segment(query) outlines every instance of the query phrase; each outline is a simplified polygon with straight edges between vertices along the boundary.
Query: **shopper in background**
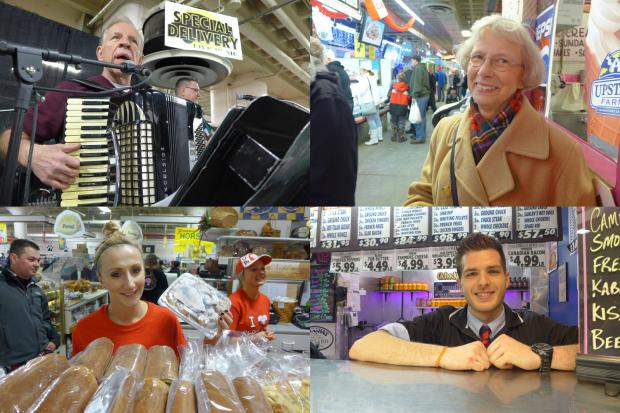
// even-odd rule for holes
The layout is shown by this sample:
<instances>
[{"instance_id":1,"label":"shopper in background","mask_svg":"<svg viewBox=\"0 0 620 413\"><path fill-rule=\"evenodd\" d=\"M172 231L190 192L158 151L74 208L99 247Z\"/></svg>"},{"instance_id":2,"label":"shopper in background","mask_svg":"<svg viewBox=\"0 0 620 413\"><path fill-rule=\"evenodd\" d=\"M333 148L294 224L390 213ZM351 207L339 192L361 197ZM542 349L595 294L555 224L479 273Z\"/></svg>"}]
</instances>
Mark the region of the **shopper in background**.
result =
<instances>
[{"instance_id":1,"label":"shopper in background","mask_svg":"<svg viewBox=\"0 0 620 413\"><path fill-rule=\"evenodd\" d=\"M457 57L463 67L467 67L468 80L472 101L465 112L442 119L435 128L429 152L421 173L420 180L411 184L406 205L536 205L540 206L561 205L595 205L595 194L591 175L586 165L579 145L560 130L547 122L542 114L538 113L523 96L522 90L539 86L544 74L543 62L527 28L515 21L494 14L478 20L472 27L472 36L458 48ZM454 161L451 171L451 157Z\"/></svg>"},{"instance_id":2,"label":"shopper in background","mask_svg":"<svg viewBox=\"0 0 620 413\"><path fill-rule=\"evenodd\" d=\"M412 97L412 106L415 101L419 108L422 120L421 122L414 124L415 130L415 138L410 139L410 143L424 143L426 140L426 113L428 106L430 95L430 91L429 76L427 71L425 65L421 63L421 57L417 55L412 58L413 67L409 85L410 87L410 93Z\"/></svg>"},{"instance_id":3,"label":"shopper in background","mask_svg":"<svg viewBox=\"0 0 620 413\"><path fill-rule=\"evenodd\" d=\"M161 269L158 258L155 254L148 254L145 258L144 262L145 270L145 281L144 288L141 299L156 304L163 293L168 287L167 279L165 274Z\"/></svg>"},{"instance_id":4,"label":"shopper in background","mask_svg":"<svg viewBox=\"0 0 620 413\"><path fill-rule=\"evenodd\" d=\"M435 77L437 81L437 87L438 97L437 101L445 101L445 88L447 80L445 72L443 70L442 66L438 66L438 69L435 74Z\"/></svg>"},{"instance_id":5,"label":"shopper in background","mask_svg":"<svg viewBox=\"0 0 620 413\"><path fill-rule=\"evenodd\" d=\"M436 89L436 84L437 82L434 74L432 68L428 67L428 73L430 92L429 99L428 108L430 108L432 113L434 113L437 109L435 97Z\"/></svg>"},{"instance_id":6,"label":"shopper in background","mask_svg":"<svg viewBox=\"0 0 620 413\"><path fill-rule=\"evenodd\" d=\"M181 77L176 81L175 90L175 95L180 98L188 100L199 105L200 87L195 77ZM205 132L207 143L213 135L215 130L215 128L203 117L202 121L203 129Z\"/></svg>"},{"instance_id":7,"label":"shopper in background","mask_svg":"<svg viewBox=\"0 0 620 413\"><path fill-rule=\"evenodd\" d=\"M457 99L457 100L460 99L460 91L461 79L460 72L457 68L453 69L453 73L451 87L452 88L456 91Z\"/></svg>"},{"instance_id":8,"label":"shopper in background","mask_svg":"<svg viewBox=\"0 0 620 413\"><path fill-rule=\"evenodd\" d=\"M177 277L180 275L180 262L175 260L176 261L171 261L171 267L169 271L170 273L174 273L178 276Z\"/></svg>"},{"instance_id":9,"label":"shopper in background","mask_svg":"<svg viewBox=\"0 0 620 413\"><path fill-rule=\"evenodd\" d=\"M516 367L526 370L546 371L550 369L575 370L578 336L578 329L560 324L543 315L527 310L513 310L503 302L510 280L502 247L495 238L479 233L469 235L457 245L456 261L459 286L463 291L467 305L460 310L451 306L444 306L409 321L389 324L355 342L349 353L350 359L400 365L439 367L451 370L471 370L482 371L493 365L501 370Z\"/></svg>"},{"instance_id":10,"label":"shopper in background","mask_svg":"<svg viewBox=\"0 0 620 413\"><path fill-rule=\"evenodd\" d=\"M236 291L230 295L232 320L230 326L230 330L243 332L254 333L256 337L263 337L268 340L274 340L274 333L268 329L270 314L270 301L268 297L260 292L260 287L264 285L266 281L266 275L265 266L272 262L272 258L267 255L258 255L250 253L240 258L235 267L235 272L239 280L239 285Z\"/></svg>"},{"instance_id":11,"label":"shopper in background","mask_svg":"<svg viewBox=\"0 0 620 413\"><path fill-rule=\"evenodd\" d=\"M324 53L324 61L328 70L333 73L337 74L339 79L339 83L340 89L348 103L352 112L354 103L350 85L350 78L341 62L337 61L335 55L334 51L330 49L326 49Z\"/></svg>"},{"instance_id":12,"label":"shopper in background","mask_svg":"<svg viewBox=\"0 0 620 413\"><path fill-rule=\"evenodd\" d=\"M329 206L333 205L350 206L354 205L358 163L357 152L357 126L355 122L348 103L339 89L338 78L336 74L329 72L323 64L323 47L319 39L313 36L310 40L310 60L309 71L312 79L310 87L311 123L311 152L312 166L310 170L310 177L311 183L309 205L322 206Z\"/></svg>"},{"instance_id":13,"label":"shopper in background","mask_svg":"<svg viewBox=\"0 0 620 413\"><path fill-rule=\"evenodd\" d=\"M58 334L51 323L47 300L41 289L35 282L34 278L40 266L40 258L39 247L34 242L24 239L16 239L10 243L9 252L9 263L7 268L3 268L0 273L0 367L7 373L19 367L35 357L56 350L60 344L60 339Z\"/></svg>"},{"instance_id":14,"label":"shopper in background","mask_svg":"<svg viewBox=\"0 0 620 413\"><path fill-rule=\"evenodd\" d=\"M377 79L367 62L364 62L362 67L360 67L360 76L358 80L359 85L358 92L358 100L361 105L370 103L374 105L375 111L365 116L368 124L370 139L364 145L375 145L382 141L383 141L382 124L378 107L382 100L379 95L379 91L377 85Z\"/></svg>"},{"instance_id":15,"label":"shopper in background","mask_svg":"<svg viewBox=\"0 0 620 413\"><path fill-rule=\"evenodd\" d=\"M178 346L186 344L186 339L176 315L166 308L141 300L145 282L145 272L141 246L121 232L119 226L110 222L105 225L103 230L105 239L97 248L94 259L100 281L109 294L109 303L96 311L78 321L72 333L73 343L72 355L75 355L84 349L91 341L101 337L109 337L117 348L127 344L141 344L148 348L155 345L166 345L178 352ZM220 330L215 338L204 342L215 343L220 339L222 329L227 329L232 320L229 314L224 314L218 324Z\"/></svg>"},{"instance_id":16,"label":"shopper in background","mask_svg":"<svg viewBox=\"0 0 620 413\"><path fill-rule=\"evenodd\" d=\"M402 142L406 142L405 130L408 114L409 105L411 100L408 90L410 90L406 82L406 76L404 72L400 72L397 77L397 82L393 83L388 95L389 101L390 103L389 108L391 120L392 134L391 141L395 142L397 141Z\"/></svg>"}]
</instances>

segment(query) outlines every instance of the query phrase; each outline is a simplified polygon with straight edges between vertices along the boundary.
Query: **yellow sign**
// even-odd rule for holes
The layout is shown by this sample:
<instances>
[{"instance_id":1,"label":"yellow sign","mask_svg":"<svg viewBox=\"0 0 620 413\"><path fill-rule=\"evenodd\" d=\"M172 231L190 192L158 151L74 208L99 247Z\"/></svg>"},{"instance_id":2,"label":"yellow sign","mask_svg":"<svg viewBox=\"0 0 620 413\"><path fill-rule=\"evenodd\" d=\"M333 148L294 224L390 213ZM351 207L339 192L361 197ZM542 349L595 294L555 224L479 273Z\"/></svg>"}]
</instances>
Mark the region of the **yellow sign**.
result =
<instances>
[{"instance_id":1,"label":"yellow sign","mask_svg":"<svg viewBox=\"0 0 620 413\"><path fill-rule=\"evenodd\" d=\"M376 47L372 46L369 46L369 59L374 60L376 56Z\"/></svg>"},{"instance_id":2,"label":"yellow sign","mask_svg":"<svg viewBox=\"0 0 620 413\"><path fill-rule=\"evenodd\" d=\"M186 252L187 248L187 245L192 245L197 251L202 247L206 253L211 253L215 243L207 241L201 241L200 239L201 235L199 230L197 228L177 227L175 229L174 252L181 253Z\"/></svg>"},{"instance_id":3,"label":"yellow sign","mask_svg":"<svg viewBox=\"0 0 620 413\"><path fill-rule=\"evenodd\" d=\"M357 38L355 38L354 41L354 48L355 46L354 57L357 58L365 58L366 56L366 47L364 43L359 42Z\"/></svg>"},{"instance_id":4,"label":"yellow sign","mask_svg":"<svg viewBox=\"0 0 620 413\"><path fill-rule=\"evenodd\" d=\"M0 223L0 244L8 243L8 235L7 224L5 223Z\"/></svg>"}]
</instances>

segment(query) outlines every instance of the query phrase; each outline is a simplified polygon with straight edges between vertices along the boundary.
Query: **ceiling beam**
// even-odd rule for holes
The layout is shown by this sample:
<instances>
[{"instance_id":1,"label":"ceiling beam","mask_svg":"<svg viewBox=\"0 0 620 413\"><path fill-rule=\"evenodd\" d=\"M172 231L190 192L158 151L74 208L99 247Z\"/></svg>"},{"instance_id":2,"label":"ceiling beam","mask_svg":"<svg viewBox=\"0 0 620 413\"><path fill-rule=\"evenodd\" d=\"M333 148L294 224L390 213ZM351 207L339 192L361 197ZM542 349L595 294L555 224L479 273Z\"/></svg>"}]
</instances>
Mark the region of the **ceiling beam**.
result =
<instances>
[{"instance_id":1,"label":"ceiling beam","mask_svg":"<svg viewBox=\"0 0 620 413\"><path fill-rule=\"evenodd\" d=\"M97 6L91 2L82 0L78 3L77 1L73 0L57 0L57 1L83 13L91 15L95 15L99 10Z\"/></svg>"}]
</instances>

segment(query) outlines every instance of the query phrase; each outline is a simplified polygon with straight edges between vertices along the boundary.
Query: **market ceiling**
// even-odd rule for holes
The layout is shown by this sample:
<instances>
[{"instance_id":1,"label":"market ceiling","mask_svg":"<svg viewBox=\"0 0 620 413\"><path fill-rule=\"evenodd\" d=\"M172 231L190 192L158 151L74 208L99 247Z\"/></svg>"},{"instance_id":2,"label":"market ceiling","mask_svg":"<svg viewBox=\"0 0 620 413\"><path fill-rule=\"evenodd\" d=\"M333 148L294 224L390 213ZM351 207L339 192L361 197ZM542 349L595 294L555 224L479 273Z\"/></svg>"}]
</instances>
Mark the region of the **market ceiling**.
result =
<instances>
[{"instance_id":1,"label":"market ceiling","mask_svg":"<svg viewBox=\"0 0 620 413\"><path fill-rule=\"evenodd\" d=\"M450 54L454 46L466 40L461 34L461 30L469 30L472 24L480 18L493 12L501 12L501 2L497 0L403 0L401 1L411 9L425 22L423 26L418 20L414 24L413 29L421 33L427 37L433 47L446 50ZM400 6L396 0L384 0L385 6L404 22L408 21L411 16ZM386 26L386 35L399 37L404 40L409 40L421 46L422 41L415 38L410 32L399 33Z\"/></svg>"}]
</instances>

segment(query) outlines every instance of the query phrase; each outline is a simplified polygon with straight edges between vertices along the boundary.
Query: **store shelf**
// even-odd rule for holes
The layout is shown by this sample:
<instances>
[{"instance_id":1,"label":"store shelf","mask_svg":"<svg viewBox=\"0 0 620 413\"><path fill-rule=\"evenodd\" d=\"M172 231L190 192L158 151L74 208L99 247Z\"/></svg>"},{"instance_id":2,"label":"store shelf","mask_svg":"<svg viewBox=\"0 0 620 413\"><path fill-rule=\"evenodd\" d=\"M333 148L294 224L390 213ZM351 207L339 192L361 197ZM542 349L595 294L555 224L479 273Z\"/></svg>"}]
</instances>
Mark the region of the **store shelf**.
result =
<instances>
[{"instance_id":1,"label":"store shelf","mask_svg":"<svg viewBox=\"0 0 620 413\"><path fill-rule=\"evenodd\" d=\"M89 293L85 293L82 297L78 299L68 300L65 305L65 310L72 310L80 307L95 301L101 297L107 295L108 291L106 290L99 290L94 292Z\"/></svg>"}]
</instances>

